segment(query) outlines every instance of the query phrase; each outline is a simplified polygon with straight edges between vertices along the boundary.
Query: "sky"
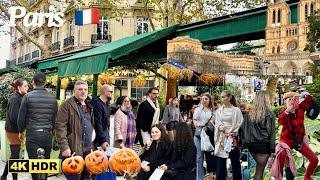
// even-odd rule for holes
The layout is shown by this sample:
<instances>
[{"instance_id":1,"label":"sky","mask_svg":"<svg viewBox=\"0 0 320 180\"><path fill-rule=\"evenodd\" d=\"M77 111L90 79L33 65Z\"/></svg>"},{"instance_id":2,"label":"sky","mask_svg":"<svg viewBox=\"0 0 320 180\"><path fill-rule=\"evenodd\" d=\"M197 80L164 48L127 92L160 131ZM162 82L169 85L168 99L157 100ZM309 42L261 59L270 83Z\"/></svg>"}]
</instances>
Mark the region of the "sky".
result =
<instances>
[{"instance_id":1,"label":"sky","mask_svg":"<svg viewBox=\"0 0 320 180\"><path fill-rule=\"evenodd\" d=\"M10 47L10 37L9 35L5 35L1 34L0 37L0 68L4 68L6 63L7 62L5 61L9 59Z\"/></svg>"}]
</instances>

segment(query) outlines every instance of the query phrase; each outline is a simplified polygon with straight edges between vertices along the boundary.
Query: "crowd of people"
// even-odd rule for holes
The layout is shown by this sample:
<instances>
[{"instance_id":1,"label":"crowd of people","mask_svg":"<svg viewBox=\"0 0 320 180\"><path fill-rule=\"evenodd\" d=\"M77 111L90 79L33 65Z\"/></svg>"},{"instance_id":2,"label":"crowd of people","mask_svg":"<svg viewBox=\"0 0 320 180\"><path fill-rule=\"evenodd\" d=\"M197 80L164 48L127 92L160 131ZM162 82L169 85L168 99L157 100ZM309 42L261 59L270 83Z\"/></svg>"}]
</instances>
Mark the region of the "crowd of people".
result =
<instances>
[{"instance_id":1,"label":"crowd of people","mask_svg":"<svg viewBox=\"0 0 320 180\"><path fill-rule=\"evenodd\" d=\"M292 149L300 152L310 161L305 174L305 180L310 180L318 163L317 156L309 147L304 126L304 114L313 101L311 95L307 93L300 94L293 92L286 93L284 97L287 107L280 112L278 120L282 127L279 142L276 146L275 135L276 116L271 111L269 95L266 91L260 91L256 93L253 104L249 109L246 105L239 106L234 95L228 91L223 91L220 95L221 103L217 104L214 97L209 94L201 95L200 103L191 106L188 118L184 118L179 108L179 98L171 97L162 114L158 100L159 90L151 87L143 102L132 101L128 96L121 96L115 101L116 109L112 108L110 103L113 96L113 85L105 84L99 89L100 95L90 100L88 96L88 82L77 80L74 85L73 96L65 101L58 107L54 95L45 89L46 78L44 73L36 73L33 78L32 84L33 90L28 92L28 82L23 79L17 79L11 84L14 89L14 93L9 100L7 108L6 134L10 145L11 159L19 159L20 147L25 135L26 147L29 158L36 159L38 148L43 148L45 152L45 158L50 158L52 143L53 133L56 134L60 152L59 158L64 159L74 154L85 157L94 149L101 148L107 150L109 146L131 148L138 144L141 148L139 153L141 161L141 169L135 178L141 180L148 179L157 168L165 171L161 179L186 179L203 180L207 175L213 176L218 180L225 180L227 176L227 159L231 159L232 175L234 180L242 180L242 174L240 161L241 151L247 148L256 162L255 180L262 180L265 168L270 157L274 160L271 170L271 176L277 179L282 179L284 166L286 179L293 179L296 174L296 170L290 153ZM93 179L92 175L84 169L80 175L64 175L68 179ZM6 179L8 172L7 165L0 179ZM32 179L38 179L38 174L32 174ZM13 179L17 179L17 174L13 173ZM110 118L111 114L114 118Z\"/></svg>"}]
</instances>

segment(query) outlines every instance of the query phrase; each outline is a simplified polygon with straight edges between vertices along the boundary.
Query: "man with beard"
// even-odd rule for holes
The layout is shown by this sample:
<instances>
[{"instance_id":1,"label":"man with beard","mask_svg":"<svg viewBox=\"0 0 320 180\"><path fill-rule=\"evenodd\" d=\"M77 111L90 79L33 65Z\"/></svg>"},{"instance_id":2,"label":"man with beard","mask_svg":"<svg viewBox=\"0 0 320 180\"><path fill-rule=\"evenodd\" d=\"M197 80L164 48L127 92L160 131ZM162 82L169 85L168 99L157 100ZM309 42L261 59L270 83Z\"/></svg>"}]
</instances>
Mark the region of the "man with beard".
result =
<instances>
[{"instance_id":1,"label":"man with beard","mask_svg":"<svg viewBox=\"0 0 320 180\"><path fill-rule=\"evenodd\" d=\"M151 132L151 126L159 123L160 113L160 107L158 101L159 91L158 89L154 87L155 88L150 88L148 92L149 95L145 101L140 104L137 115L137 129L141 129L141 133L144 145L145 143L146 145L147 140L150 136Z\"/></svg>"},{"instance_id":2,"label":"man with beard","mask_svg":"<svg viewBox=\"0 0 320 180\"><path fill-rule=\"evenodd\" d=\"M91 102L92 107L93 105L94 120L95 124L94 128L96 133L96 136L94 142L95 147L99 147L99 146L105 149L109 146L110 140L110 132L109 134L110 126L110 115L111 113L110 102L112 98L113 91L113 87L111 85L105 84L100 88L100 96L94 98Z\"/></svg>"}]
</instances>

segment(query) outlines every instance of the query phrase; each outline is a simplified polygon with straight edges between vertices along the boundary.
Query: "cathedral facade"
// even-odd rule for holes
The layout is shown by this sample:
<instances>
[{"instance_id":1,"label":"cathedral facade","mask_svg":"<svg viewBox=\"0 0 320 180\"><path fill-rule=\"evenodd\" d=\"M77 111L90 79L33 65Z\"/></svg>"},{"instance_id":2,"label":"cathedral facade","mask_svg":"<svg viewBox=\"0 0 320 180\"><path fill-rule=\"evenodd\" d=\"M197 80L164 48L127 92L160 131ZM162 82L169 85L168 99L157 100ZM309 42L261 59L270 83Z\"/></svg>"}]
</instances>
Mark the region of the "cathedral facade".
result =
<instances>
[{"instance_id":1,"label":"cathedral facade","mask_svg":"<svg viewBox=\"0 0 320 180\"><path fill-rule=\"evenodd\" d=\"M267 75L285 75L289 76L294 75L299 75L301 76L310 75L310 71L309 69L313 62L310 58L310 53L304 50L307 43L307 37L308 27L307 18L316 11L320 9L320 0L296 0L296 3L290 4L290 6L283 0L270 0L268 6L267 18L266 35L265 42L266 40L265 57L264 61L268 62Z\"/></svg>"}]
</instances>

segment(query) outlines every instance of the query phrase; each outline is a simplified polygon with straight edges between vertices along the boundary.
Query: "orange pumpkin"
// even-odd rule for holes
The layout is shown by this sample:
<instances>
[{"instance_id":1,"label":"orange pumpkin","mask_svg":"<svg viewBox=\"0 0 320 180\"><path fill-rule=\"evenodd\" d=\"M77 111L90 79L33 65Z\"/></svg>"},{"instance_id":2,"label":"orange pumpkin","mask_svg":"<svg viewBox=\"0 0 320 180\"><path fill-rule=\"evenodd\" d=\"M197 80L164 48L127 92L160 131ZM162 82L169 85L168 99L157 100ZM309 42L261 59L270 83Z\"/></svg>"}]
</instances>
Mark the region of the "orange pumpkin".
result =
<instances>
[{"instance_id":1,"label":"orange pumpkin","mask_svg":"<svg viewBox=\"0 0 320 180\"><path fill-rule=\"evenodd\" d=\"M73 153L72 157L68 158L65 159L62 164L62 169L65 174L75 175L76 174L80 174L84 168L84 159L80 156L74 156L74 154Z\"/></svg>"},{"instance_id":2,"label":"orange pumpkin","mask_svg":"<svg viewBox=\"0 0 320 180\"><path fill-rule=\"evenodd\" d=\"M108 160L107 156L101 151L97 150L93 152L92 152L86 156L85 161L85 165L88 171L92 174L100 174L104 172L108 169Z\"/></svg>"},{"instance_id":3,"label":"orange pumpkin","mask_svg":"<svg viewBox=\"0 0 320 180\"><path fill-rule=\"evenodd\" d=\"M109 166L112 171L120 175L128 174L132 175L137 173L140 171L141 165L141 161L138 155L131 149L127 148L117 150L110 158L109 161Z\"/></svg>"}]
</instances>

